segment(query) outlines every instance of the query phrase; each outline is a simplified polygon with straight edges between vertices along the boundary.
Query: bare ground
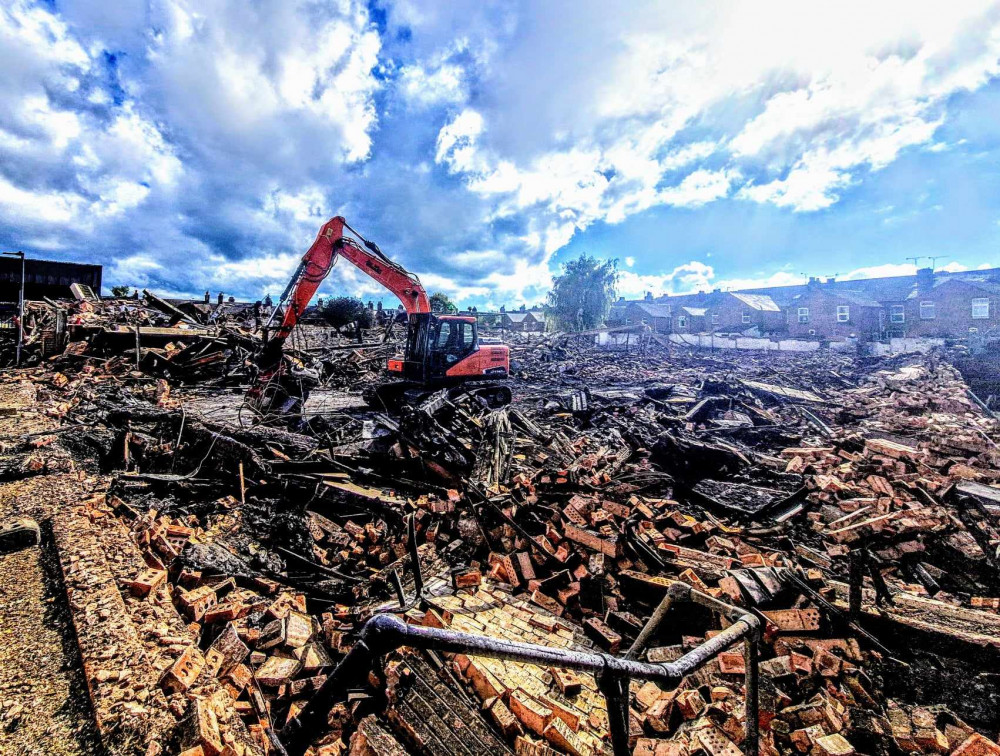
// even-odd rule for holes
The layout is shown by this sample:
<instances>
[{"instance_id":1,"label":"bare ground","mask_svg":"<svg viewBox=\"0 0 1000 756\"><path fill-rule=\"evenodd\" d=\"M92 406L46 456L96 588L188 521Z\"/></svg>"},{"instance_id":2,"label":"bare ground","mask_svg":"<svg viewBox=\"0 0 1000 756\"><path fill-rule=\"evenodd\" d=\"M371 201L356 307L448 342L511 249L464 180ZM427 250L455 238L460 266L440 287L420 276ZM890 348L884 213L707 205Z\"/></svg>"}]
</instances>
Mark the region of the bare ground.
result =
<instances>
[{"instance_id":1,"label":"bare ground","mask_svg":"<svg viewBox=\"0 0 1000 756\"><path fill-rule=\"evenodd\" d=\"M49 756L104 753L93 717L55 549L46 525L53 503L62 500L52 486L58 487L63 476L45 476L0 484L0 523L24 516L34 517L43 526L43 545L0 556L0 755L45 754ZM32 412L34 393L27 384L5 383L0 386L0 406L19 409L17 414L0 417L0 438L10 441L22 435L52 428L51 421Z\"/></svg>"}]
</instances>

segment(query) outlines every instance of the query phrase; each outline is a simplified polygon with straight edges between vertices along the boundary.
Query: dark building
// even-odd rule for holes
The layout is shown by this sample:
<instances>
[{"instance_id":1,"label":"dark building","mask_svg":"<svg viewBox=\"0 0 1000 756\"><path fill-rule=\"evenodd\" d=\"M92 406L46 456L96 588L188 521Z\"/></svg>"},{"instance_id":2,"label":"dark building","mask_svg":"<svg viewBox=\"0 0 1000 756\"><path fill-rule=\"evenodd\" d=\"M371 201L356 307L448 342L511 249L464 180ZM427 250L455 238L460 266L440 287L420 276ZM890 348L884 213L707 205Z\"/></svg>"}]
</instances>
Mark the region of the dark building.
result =
<instances>
[{"instance_id":1,"label":"dark building","mask_svg":"<svg viewBox=\"0 0 1000 756\"><path fill-rule=\"evenodd\" d=\"M45 297L56 299L73 298L70 287L74 282L90 287L97 296L101 294L102 266L33 259L29 257L25 261L25 299L39 300ZM14 257L0 257L0 302L18 302L21 274L21 259Z\"/></svg>"}]
</instances>

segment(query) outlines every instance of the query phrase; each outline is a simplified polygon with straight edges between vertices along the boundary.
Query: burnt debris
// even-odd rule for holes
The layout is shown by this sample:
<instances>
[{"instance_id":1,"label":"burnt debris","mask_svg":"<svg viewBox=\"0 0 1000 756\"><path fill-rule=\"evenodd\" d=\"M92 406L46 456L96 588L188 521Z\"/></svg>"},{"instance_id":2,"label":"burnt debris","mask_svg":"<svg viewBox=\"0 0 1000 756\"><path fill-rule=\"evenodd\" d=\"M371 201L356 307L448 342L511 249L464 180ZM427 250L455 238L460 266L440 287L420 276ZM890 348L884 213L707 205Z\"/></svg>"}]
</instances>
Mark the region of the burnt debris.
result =
<instances>
[{"instance_id":1,"label":"burnt debris","mask_svg":"<svg viewBox=\"0 0 1000 756\"><path fill-rule=\"evenodd\" d=\"M825 353L770 355L691 352L650 342L641 353L608 353L586 338L519 335L512 345L511 405L499 407L477 394L441 390L399 407L372 409L362 398L397 343L381 331L338 336L325 327L304 327L285 353L290 373L309 383L294 413L278 422L240 410L262 338L252 313L179 308L149 293L142 301L47 303L36 308L28 368L0 375L0 421L21 418L3 440L0 475L10 486L40 476L74 493L64 505L39 503L29 514L52 524L96 719L110 752L216 754L570 753L707 754L998 753L1000 598L1000 433L991 410L975 398L944 353L877 359ZM61 318L68 322L65 345L44 347L43 333Z\"/></svg>"}]
</instances>

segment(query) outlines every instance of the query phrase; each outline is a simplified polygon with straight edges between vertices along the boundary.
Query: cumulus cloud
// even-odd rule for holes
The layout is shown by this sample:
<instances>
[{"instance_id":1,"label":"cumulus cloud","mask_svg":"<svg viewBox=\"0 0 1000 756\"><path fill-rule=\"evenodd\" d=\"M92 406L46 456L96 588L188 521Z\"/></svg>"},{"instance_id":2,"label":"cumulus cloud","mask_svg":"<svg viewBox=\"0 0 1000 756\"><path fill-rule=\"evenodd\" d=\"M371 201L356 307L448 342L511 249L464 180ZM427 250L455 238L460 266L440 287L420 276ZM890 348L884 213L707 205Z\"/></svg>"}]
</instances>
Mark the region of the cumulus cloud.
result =
<instances>
[{"instance_id":1,"label":"cumulus cloud","mask_svg":"<svg viewBox=\"0 0 1000 756\"><path fill-rule=\"evenodd\" d=\"M844 3L820 8L787 1L754 5L732 2L688 6L641 0L608 14L604 3L484 0L471 6L424 0L303 0L249 5L233 0L129 0L110 14L95 0L50 4L10 0L0 16L0 243L106 263L108 283L137 283L192 294L211 288L251 297L278 292L323 220L340 212L433 287L475 302L535 303L551 283L555 253L595 225L612 226L660 207L690 218L717 206L780 208L786 214L830 212L847 194L912 150L942 155L943 131L956 96L980 89L1000 73L1000 6L984 0L952 5L928 2ZM711 254L678 249L649 270L649 254L638 255L622 272L622 292L679 292L759 280L728 277L718 253L715 268L693 259ZM378 286L343 264L323 289L379 297ZM760 279L791 282L798 276L782 271Z\"/></svg>"},{"instance_id":2,"label":"cumulus cloud","mask_svg":"<svg viewBox=\"0 0 1000 756\"><path fill-rule=\"evenodd\" d=\"M236 2L168 0L110 26L84 2L71 4L65 17L40 5L18 0L0 9L0 56L10 76L0 88L0 221L17 232L17 246L60 250L109 263L107 281L161 286L166 290L192 293L211 285L248 296L280 288L300 256L289 249L305 248L322 219L332 214L327 192L343 170L369 157L377 119L373 97L380 86L374 73L381 42L363 7L339 2L324 9L302 2L247 8ZM127 46L112 52L107 39Z\"/></svg>"}]
</instances>

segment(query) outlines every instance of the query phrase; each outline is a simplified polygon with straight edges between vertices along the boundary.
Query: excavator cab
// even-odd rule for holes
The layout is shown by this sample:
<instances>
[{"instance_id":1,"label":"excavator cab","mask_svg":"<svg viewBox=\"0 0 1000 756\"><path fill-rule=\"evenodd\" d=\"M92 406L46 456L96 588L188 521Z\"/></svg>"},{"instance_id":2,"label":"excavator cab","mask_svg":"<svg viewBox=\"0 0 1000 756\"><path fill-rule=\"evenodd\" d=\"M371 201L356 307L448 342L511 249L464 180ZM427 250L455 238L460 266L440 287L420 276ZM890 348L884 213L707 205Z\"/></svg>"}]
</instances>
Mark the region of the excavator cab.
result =
<instances>
[{"instance_id":1,"label":"excavator cab","mask_svg":"<svg viewBox=\"0 0 1000 756\"><path fill-rule=\"evenodd\" d=\"M389 370L401 376L404 380L422 384L445 385L475 379L485 380L507 378L509 371L509 349L505 345L480 343L476 317L439 315L431 313L415 313L410 316L404 357L389 360Z\"/></svg>"}]
</instances>

